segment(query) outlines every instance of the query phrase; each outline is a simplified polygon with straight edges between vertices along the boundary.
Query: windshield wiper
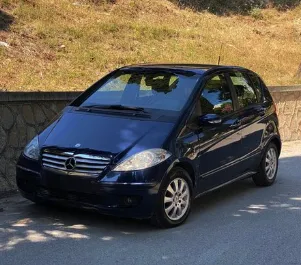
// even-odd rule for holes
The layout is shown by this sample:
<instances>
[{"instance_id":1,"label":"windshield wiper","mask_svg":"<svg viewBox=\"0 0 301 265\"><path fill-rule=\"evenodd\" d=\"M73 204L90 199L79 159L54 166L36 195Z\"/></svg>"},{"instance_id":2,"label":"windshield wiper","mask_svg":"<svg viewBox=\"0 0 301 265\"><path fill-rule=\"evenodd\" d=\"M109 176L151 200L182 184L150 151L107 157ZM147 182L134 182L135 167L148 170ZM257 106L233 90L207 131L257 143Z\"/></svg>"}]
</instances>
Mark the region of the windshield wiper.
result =
<instances>
[{"instance_id":1,"label":"windshield wiper","mask_svg":"<svg viewBox=\"0 0 301 265\"><path fill-rule=\"evenodd\" d=\"M111 111L109 110L115 111L115 110L120 112L118 113L130 114L136 116L145 116L149 117L150 115L150 113L143 108L139 107L132 107L121 105L87 105L85 106L79 106L77 109L77 110L90 112L97 111ZM125 110L125 112L122 111Z\"/></svg>"},{"instance_id":2,"label":"windshield wiper","mask_svg":"<svg viewBox=\"0 0 301 265\"><path fill-rule=\"evenodd\" d=\"M144 108L140 107L136 107L126 106L118 104L114 105L91 105L81 106L78 108L89 109L101 109L118 110L123 110L136 111L146 113L148 113Z\"/></svg>"}]
</instances>

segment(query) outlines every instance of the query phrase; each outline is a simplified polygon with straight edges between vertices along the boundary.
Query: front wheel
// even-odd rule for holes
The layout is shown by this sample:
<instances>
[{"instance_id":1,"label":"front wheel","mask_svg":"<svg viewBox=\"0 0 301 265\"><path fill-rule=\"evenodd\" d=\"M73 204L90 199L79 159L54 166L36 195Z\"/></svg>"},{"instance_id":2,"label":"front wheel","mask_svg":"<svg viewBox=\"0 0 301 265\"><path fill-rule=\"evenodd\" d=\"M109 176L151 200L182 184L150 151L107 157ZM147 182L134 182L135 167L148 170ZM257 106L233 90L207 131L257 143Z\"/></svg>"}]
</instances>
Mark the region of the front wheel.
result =
<instances>
[{"instance_id":1,"label":"front wheel","mask_svg":"<svg viewBox=\"0 0 301 265\"><path fill-rule=\"evenodd\" d=\"M163 181L161 185L159 193L155 212L152 220L155 225L166 228L173 227L177 226L183 223L187 218L190 212L191 205L192 199L192 184L191 179L189 175L184 169L180 168L174 168L170 173Z\"/></svg>"},{"instance_id":2,"label":"front wheel","mask_svg":"<svg viewBox=\"0 0 301 265\"><path fill-rule=\"evenodd\" d=\"M259 169L257 174L253 176L253 180L254 182L257 186L269 186L273 184L276 178L278 169L278 163L279 153L277 148L275 144L274 143L270 143L267 148L263 156L262 160L260 164Z\"/></svg>"}]
</instances>

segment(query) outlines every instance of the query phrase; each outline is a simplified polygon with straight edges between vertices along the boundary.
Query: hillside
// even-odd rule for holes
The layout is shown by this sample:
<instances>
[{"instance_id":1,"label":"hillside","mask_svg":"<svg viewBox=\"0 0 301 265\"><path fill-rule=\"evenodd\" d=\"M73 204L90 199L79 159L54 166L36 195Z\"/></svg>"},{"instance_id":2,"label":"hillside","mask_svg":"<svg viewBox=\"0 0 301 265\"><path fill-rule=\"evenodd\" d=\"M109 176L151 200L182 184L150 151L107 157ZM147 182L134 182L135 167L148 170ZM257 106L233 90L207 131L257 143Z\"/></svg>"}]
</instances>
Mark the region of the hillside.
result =
<instances>
[{"instance_id":1,"label":"hillside","mask_svg":"<svg viewBox=\"0 0 301 265\"><path fill-rule=\"evenodd\" d=\"M278 11L274 9L255 9L247 15L238 15L218 16L207 11L197 12L187 8L181 9L171 1L165 0L119 0L104 2L96 0L0 0L1 13L0 30L0 41L7 43L10 47L0 46L0 89L12 91L49 90L82 90L114 68L127 64L147 62L216 63L223 42L222 63L245 66L259 73L269 85L287 85L301 83L295 75L301 62L301 6L287 11Z\"/></svg>"}]
</instances>

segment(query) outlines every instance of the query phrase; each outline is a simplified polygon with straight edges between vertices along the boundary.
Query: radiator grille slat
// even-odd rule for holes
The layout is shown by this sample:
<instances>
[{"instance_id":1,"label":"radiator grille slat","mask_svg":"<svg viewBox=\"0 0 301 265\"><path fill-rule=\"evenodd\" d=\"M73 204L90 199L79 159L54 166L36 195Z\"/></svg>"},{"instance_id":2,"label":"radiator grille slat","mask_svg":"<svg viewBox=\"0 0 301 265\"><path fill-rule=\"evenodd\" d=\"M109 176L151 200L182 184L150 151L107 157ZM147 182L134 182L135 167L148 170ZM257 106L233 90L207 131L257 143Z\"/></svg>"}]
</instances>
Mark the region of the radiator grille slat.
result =
<instances>
[{"instance_id":1,"label":"radiator grille slat","mask_svg":"<svg viewBox=\"0 0 301 265\"><path fill-rule=\"evenodd\" d=\"M75 154L71 152L62 152L49 150L45 150L42 154L42 163L44 167L70 172L79 173L91 174L96 175L94 174L99 174L111 163L111 158L102 156L98 156L86 154ZM67 160L73 158L75 161L74 167L71 169L67 169L66 164Z\"/></svg>"},{"instance_id":2,"label":"radiator grille slat","mask_svg":"<svg viewBox=\"0 0 301 265\"><path fill-rule=\"evenodd\" d=\"M43 156L46 157L53 159L60 160L65 160L67 158L73 156L71 155L54 155L46 153L44 153Z\"/></svg>"},{"instance_id":3,"label":"radiator grille slat","mask_svg":"<svg viewBox=\"0 0 301 265\"><path fill-rule=\"evenodd\" d=\"M96 161L105 161L110 162L111 159L107 157L99 156L90 155L84 154L77 154L75 155L74 156L74 157L79 158L81 158L93 161L95 160Z\"/></svg>"},{"instance_id":4,"label":"radiator grille slat","mask_svg":"<svg viewBox=\"0 0 301 265\"><path fill-rule=\"evenodd\" d=\"M91 161L93 160L83 159L75 157L77 162L80 163L84 163L94 165L101 165L99 166L103 165L107 165L107 162L105 161L93 161L95 160Z\"/></svg>"},{"instance_id":5,"label":"radiator grille slat","mask_svg":"<svg viewBox=\"0 0 301 265\"><path fill-rule=\"evenodd\" d=\"M57 169L65 169L65 167L64 166L60 166L47 163L43 163L43 166L49 167Z\"/></svg>"},{"instance_id":6,"label":"radiator grille slat","mask_svg":"<svg viewBox=\"0 0 301 265\"><path fill-rule=\"evenodd\" d=\"M49 163L53 164L62 165L62 162L60 161L50 159L46 158L43 158L43 162Z\"/></svg>"},{"instance_id":7,"label":"radiator grille slat","mask_svg":"<svg viewBox=\"0 0 301 265\"><path fill-rule=\"evenodd\" d=\"M104 169L106 166L105 165L95 166L90 165L86 164L82 164L81 162L81 164L77 163L76 167L79 168L94 169Z\"/></svg>"}]
</instances>

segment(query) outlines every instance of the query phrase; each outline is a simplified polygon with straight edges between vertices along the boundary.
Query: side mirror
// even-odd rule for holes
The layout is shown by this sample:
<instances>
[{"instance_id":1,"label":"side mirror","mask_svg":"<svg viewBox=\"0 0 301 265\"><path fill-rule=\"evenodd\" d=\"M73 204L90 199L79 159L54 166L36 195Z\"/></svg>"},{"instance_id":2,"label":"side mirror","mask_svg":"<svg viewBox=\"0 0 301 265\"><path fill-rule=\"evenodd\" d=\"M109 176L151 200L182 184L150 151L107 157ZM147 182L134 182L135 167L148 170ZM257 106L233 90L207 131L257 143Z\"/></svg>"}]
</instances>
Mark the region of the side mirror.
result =
<instances>
[{"instance_id":1,"label":"side mirror","mask_svg":"<svg viewBox=\"0 0 301 265\"><path fill-rule=\"evenodd\" d=\"M199 117L199 125L207 126L210 125L218 125L222 123L222 119L219 115L215 114L206 114Z\"/></svg>"}]
</instances>

